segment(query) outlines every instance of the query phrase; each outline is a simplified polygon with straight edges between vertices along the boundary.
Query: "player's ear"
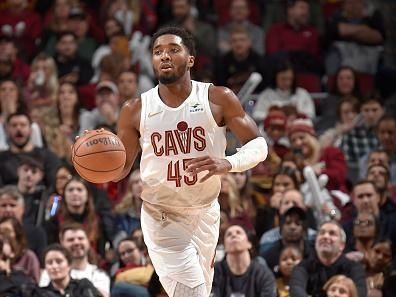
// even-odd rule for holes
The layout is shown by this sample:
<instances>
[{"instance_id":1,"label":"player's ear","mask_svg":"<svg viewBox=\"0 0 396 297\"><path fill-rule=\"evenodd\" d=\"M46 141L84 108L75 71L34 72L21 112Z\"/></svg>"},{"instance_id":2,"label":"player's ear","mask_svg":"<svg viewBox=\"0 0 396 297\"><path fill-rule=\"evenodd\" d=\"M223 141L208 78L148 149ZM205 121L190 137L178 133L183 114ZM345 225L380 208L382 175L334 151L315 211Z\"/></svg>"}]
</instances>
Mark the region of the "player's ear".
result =
<instances>
[{"instance_id":1,"label":"player's ear","mask_svg":"<svg viewBox=\"0 0 396 297\"><path fill-rule=\"evenodd\" d=\"M189 56L187 66L190 68L194 67L193 66L195 61L195 57L193 56Z\"/></svg>"}]
</instances>

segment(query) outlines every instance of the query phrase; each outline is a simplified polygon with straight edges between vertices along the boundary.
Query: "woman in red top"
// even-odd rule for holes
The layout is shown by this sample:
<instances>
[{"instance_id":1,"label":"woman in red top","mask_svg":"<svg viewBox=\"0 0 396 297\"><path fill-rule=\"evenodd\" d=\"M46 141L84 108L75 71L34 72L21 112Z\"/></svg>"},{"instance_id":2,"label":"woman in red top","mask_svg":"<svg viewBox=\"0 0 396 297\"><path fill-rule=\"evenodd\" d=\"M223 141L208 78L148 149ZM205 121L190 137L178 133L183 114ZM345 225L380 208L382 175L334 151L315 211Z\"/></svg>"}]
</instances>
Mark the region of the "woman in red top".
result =
<instances>
[{"instance_id":1,"label":"woman in red top","mask_svg":"<svg viewBox=\"0 0 396 297\"><path fill-rule=\"evenodd\" d=\"M311 120L307 119L298 118L291 123L288 128L288 135L292 150L293 158L300 170L301 170L308 165L313 168L317 176L325 173L328 177L328 181L326 186L328 190L337 190L346 191L347 166L343 152L339 149L333 146L321 147L317 137Z\"/></svg>"}]
</instances>

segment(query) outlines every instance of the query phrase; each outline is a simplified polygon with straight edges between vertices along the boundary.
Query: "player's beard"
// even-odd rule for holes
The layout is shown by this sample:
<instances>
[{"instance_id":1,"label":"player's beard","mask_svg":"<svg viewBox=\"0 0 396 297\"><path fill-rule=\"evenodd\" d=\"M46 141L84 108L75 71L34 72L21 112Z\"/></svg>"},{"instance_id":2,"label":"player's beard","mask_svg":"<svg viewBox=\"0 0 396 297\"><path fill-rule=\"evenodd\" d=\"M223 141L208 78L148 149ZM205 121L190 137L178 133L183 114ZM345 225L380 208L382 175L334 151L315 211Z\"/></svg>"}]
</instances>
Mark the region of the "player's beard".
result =
<instances>
[{"instance_id":1,"label":"player's beard","mask_svg":"<svg viewBox=\"0 0 396 297\"><path fill-rule=\"evenodd\" d=\"M167 74L159 74L161 73L155 70L155 73L160 83L165 85L174 83L180 79L184 74L187 70L187 63L185 63L176 68L174 72Z\"/></svg>"}]
</instances>

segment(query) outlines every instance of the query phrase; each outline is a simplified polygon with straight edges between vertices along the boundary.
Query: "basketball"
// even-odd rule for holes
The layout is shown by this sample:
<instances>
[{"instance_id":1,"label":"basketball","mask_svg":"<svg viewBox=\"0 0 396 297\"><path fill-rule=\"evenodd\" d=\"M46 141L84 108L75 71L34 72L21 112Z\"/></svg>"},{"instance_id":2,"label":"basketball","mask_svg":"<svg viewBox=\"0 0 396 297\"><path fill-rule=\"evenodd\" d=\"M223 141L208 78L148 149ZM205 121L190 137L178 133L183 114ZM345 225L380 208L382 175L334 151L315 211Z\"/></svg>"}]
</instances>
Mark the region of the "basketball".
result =
<instances>
[{"instance_id":1,"label":"basketball","mask_svg":"<svg viewBox=\"0 0 396 297\"><path fill-rule=\"evenodd\" d=\"M121 173L124 167L126 160L126 153L124 145L116 135L108 131L102 129L90 131L77 139L72 149L72 162L76 170L81 177L92 183L103 183L108 182L118 177Z\"/></svg>"}]
</instances>

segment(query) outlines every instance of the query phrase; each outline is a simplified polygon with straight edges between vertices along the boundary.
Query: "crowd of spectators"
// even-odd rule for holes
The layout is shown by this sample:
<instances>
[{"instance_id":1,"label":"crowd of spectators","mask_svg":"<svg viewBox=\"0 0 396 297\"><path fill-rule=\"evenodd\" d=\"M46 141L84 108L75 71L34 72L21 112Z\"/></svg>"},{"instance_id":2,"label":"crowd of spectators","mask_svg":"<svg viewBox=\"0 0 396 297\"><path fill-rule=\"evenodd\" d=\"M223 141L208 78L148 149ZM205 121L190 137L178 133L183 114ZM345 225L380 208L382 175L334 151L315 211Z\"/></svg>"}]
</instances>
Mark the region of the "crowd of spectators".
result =
<instances>
[{"instance_id":1,"label":"crowd of spectators","mask_svg":"<svg viewBox=\"0 0 396 297\"><path fill-rule=\"evenodd\" d=\"M269 146L269 157L249 172L223 175L219 200L221 207L221 227L214 267L213 297L306 297L396 297L396 72L396 2L383 0L38 0L0 0L0 296L38 297L43 296L124 296L145 297L166 295L150 262L140 228L141 182L138 161L129 176L118 183L91 184L79 177L70 163L71 147L76 136L86 129L104 128L114 132L121 106L127 100L135 98L157 84L151 65L150 37L160 26L169 25L182 27L193 33L198 54L191 74L194 79L226 86L238 94L254 72L262 77L255 90L242 103L259 127ZM231 137L226 151L233 151L238 145Z\"/></svg>"}]
</instances>

